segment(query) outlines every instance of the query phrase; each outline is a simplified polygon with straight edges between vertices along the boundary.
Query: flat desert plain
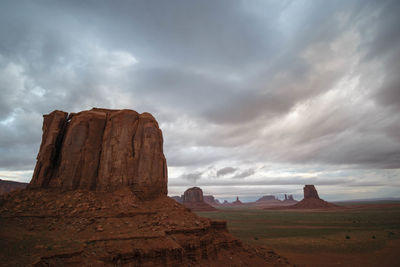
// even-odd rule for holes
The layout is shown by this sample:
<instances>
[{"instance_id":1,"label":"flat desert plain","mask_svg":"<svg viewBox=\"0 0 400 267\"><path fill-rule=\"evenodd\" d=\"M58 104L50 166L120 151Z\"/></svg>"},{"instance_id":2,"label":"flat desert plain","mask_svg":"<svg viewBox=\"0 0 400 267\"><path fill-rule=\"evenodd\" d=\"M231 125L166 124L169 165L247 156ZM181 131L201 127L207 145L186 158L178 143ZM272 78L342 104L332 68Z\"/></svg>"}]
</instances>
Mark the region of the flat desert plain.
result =
<instances>
[{"instance_id":1,"label":"flat desert plain","mask_svg":"<svg viewBox=\"0 0 400 267\"><path fill-rule=\"evenodd\" d=\"M335 203L344 208L333 210L291 210L261 209L242 207L221 208L214 212L198 212L199 215L215 219L227 220L229 231L244 242L259 245L273 249L281 255L287 257L291 263L301 266L400 266L400 202L395 202L381 203L383 202L359 203L353 202L349 203Z\"/></svg>"}]
</instances>

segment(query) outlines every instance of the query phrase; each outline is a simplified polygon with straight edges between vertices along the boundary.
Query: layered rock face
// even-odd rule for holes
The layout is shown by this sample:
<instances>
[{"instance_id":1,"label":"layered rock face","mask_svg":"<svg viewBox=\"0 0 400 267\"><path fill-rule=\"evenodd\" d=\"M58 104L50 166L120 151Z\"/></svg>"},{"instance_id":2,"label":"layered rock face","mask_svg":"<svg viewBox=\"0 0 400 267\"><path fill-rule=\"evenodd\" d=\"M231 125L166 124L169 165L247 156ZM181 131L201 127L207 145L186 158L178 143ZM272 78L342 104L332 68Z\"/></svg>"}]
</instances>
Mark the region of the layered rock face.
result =
<instances>
[{"instance_id":1,"label":"layered rock face","mask_svg":"<svg viewBox=\"0 0 400 267\"><path fill-rule=\"evenodd\" d=\"M304 197L305 199L307 198L311 198L320 199L318 194L317 190L316 190L314 185L305 185L303 189L304 193Z\"/></svg>"},{"instance_id":2,"label":"layered rock face","mask_svg":"<svg viewBox=\"0 0 400 267\"><path fill-rule=\"evenodd\" d=\"M147 113L140 114L132 110L113 110L95 108L91 110L68 114L65 112L56 110L44 117L42 143L37 158L37 163L29 188L58 188L64 190L73 190L77 189L107 191L112 191L124 186L129 186L137 196L145 198L153 198L157 196L167 194L167 169L166 160L163 151L163 138L157 122L151 114Z\"/></svg>"}]
</instances>

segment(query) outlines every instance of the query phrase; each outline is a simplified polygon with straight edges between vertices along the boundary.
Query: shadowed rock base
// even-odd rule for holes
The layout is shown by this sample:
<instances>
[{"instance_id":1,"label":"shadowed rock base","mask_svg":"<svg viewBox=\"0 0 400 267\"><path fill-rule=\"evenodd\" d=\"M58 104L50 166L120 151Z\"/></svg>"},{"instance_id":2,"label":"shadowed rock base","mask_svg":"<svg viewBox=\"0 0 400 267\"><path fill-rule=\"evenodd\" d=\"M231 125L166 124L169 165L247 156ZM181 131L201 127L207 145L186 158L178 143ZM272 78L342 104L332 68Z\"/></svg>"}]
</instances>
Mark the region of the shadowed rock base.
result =
<instances>
[{"instance_id":1,"label":"shadowed rock base","mask_svg":"<svg viewBox=\"0 0 400 267\"><path fill-rule=\"evenodd\" d=\"M17 191L0 197L0 261L3 266L168 266L290 266L286 259L269 250L247 246L229 234L224 221L215 221L197 216L182 205L167 196L161 196L153 200L143 201L136 197L128 186L112 192L103 192L79 190L64 192L45 190L27 190Z\"/></svg>"}]
</instances>

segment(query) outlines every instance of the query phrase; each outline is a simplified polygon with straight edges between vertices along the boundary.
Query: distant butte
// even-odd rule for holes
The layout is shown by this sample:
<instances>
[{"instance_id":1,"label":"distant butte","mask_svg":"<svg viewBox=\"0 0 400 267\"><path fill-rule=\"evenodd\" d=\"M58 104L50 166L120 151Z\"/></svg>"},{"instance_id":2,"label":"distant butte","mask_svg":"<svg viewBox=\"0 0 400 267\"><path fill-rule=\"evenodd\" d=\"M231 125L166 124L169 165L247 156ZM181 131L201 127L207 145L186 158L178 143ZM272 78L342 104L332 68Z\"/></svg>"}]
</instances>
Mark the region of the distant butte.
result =
<instances>
[{"instance_id":1,"label":"distant butte","mask_svg":"<svg viewBox=\"0 0 400 267\"><path fill-rule=\"evenodd\" d=\"M189 208L193 211L214 211L217 209L212 206L204 202L204 198L202 189L198 187L194 187L187 189L184 193L182 200L183 205Z\"/></svg>"},{"instance_id":2,"label":"distant butte","mask_svg":"<svg viewBox=\"0 0 400 267\"><path fill-rule=\"evenodd\" d=\"M317 191L314 185L305 185L303 189L304 193L304 199L292 206L290 206L290 208L301 209L320 209L333 208L337 208L339 207L322 199L320 199Z\"/></svg>"}]
</instances>

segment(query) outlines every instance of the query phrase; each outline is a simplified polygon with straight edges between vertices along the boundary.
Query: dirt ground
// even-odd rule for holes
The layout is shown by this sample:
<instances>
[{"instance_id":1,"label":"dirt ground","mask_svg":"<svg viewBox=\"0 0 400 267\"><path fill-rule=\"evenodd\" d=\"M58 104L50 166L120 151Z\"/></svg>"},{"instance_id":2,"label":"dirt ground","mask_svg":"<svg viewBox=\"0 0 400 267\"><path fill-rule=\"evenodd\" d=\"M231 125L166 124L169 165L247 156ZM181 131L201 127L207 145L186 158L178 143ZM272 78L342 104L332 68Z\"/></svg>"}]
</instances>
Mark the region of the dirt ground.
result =
<instances>
[{"instance_id":1,"label":"dirt ground","mask_svg":"<svg viewBox=\"0 0 400 267\"><path fill-rule=\"evenodd\" d=\"M281 210L239 209L221 209L217 212L199 213L199 215L211 218L227 220L229 229L232 234L247 243L260 245L268 248L272 248L279 254L285 257L296 266L400 266L399 254L400 248L400 204L373 204L347 205L335 210Z\"/></svg>"}]
</instances>

